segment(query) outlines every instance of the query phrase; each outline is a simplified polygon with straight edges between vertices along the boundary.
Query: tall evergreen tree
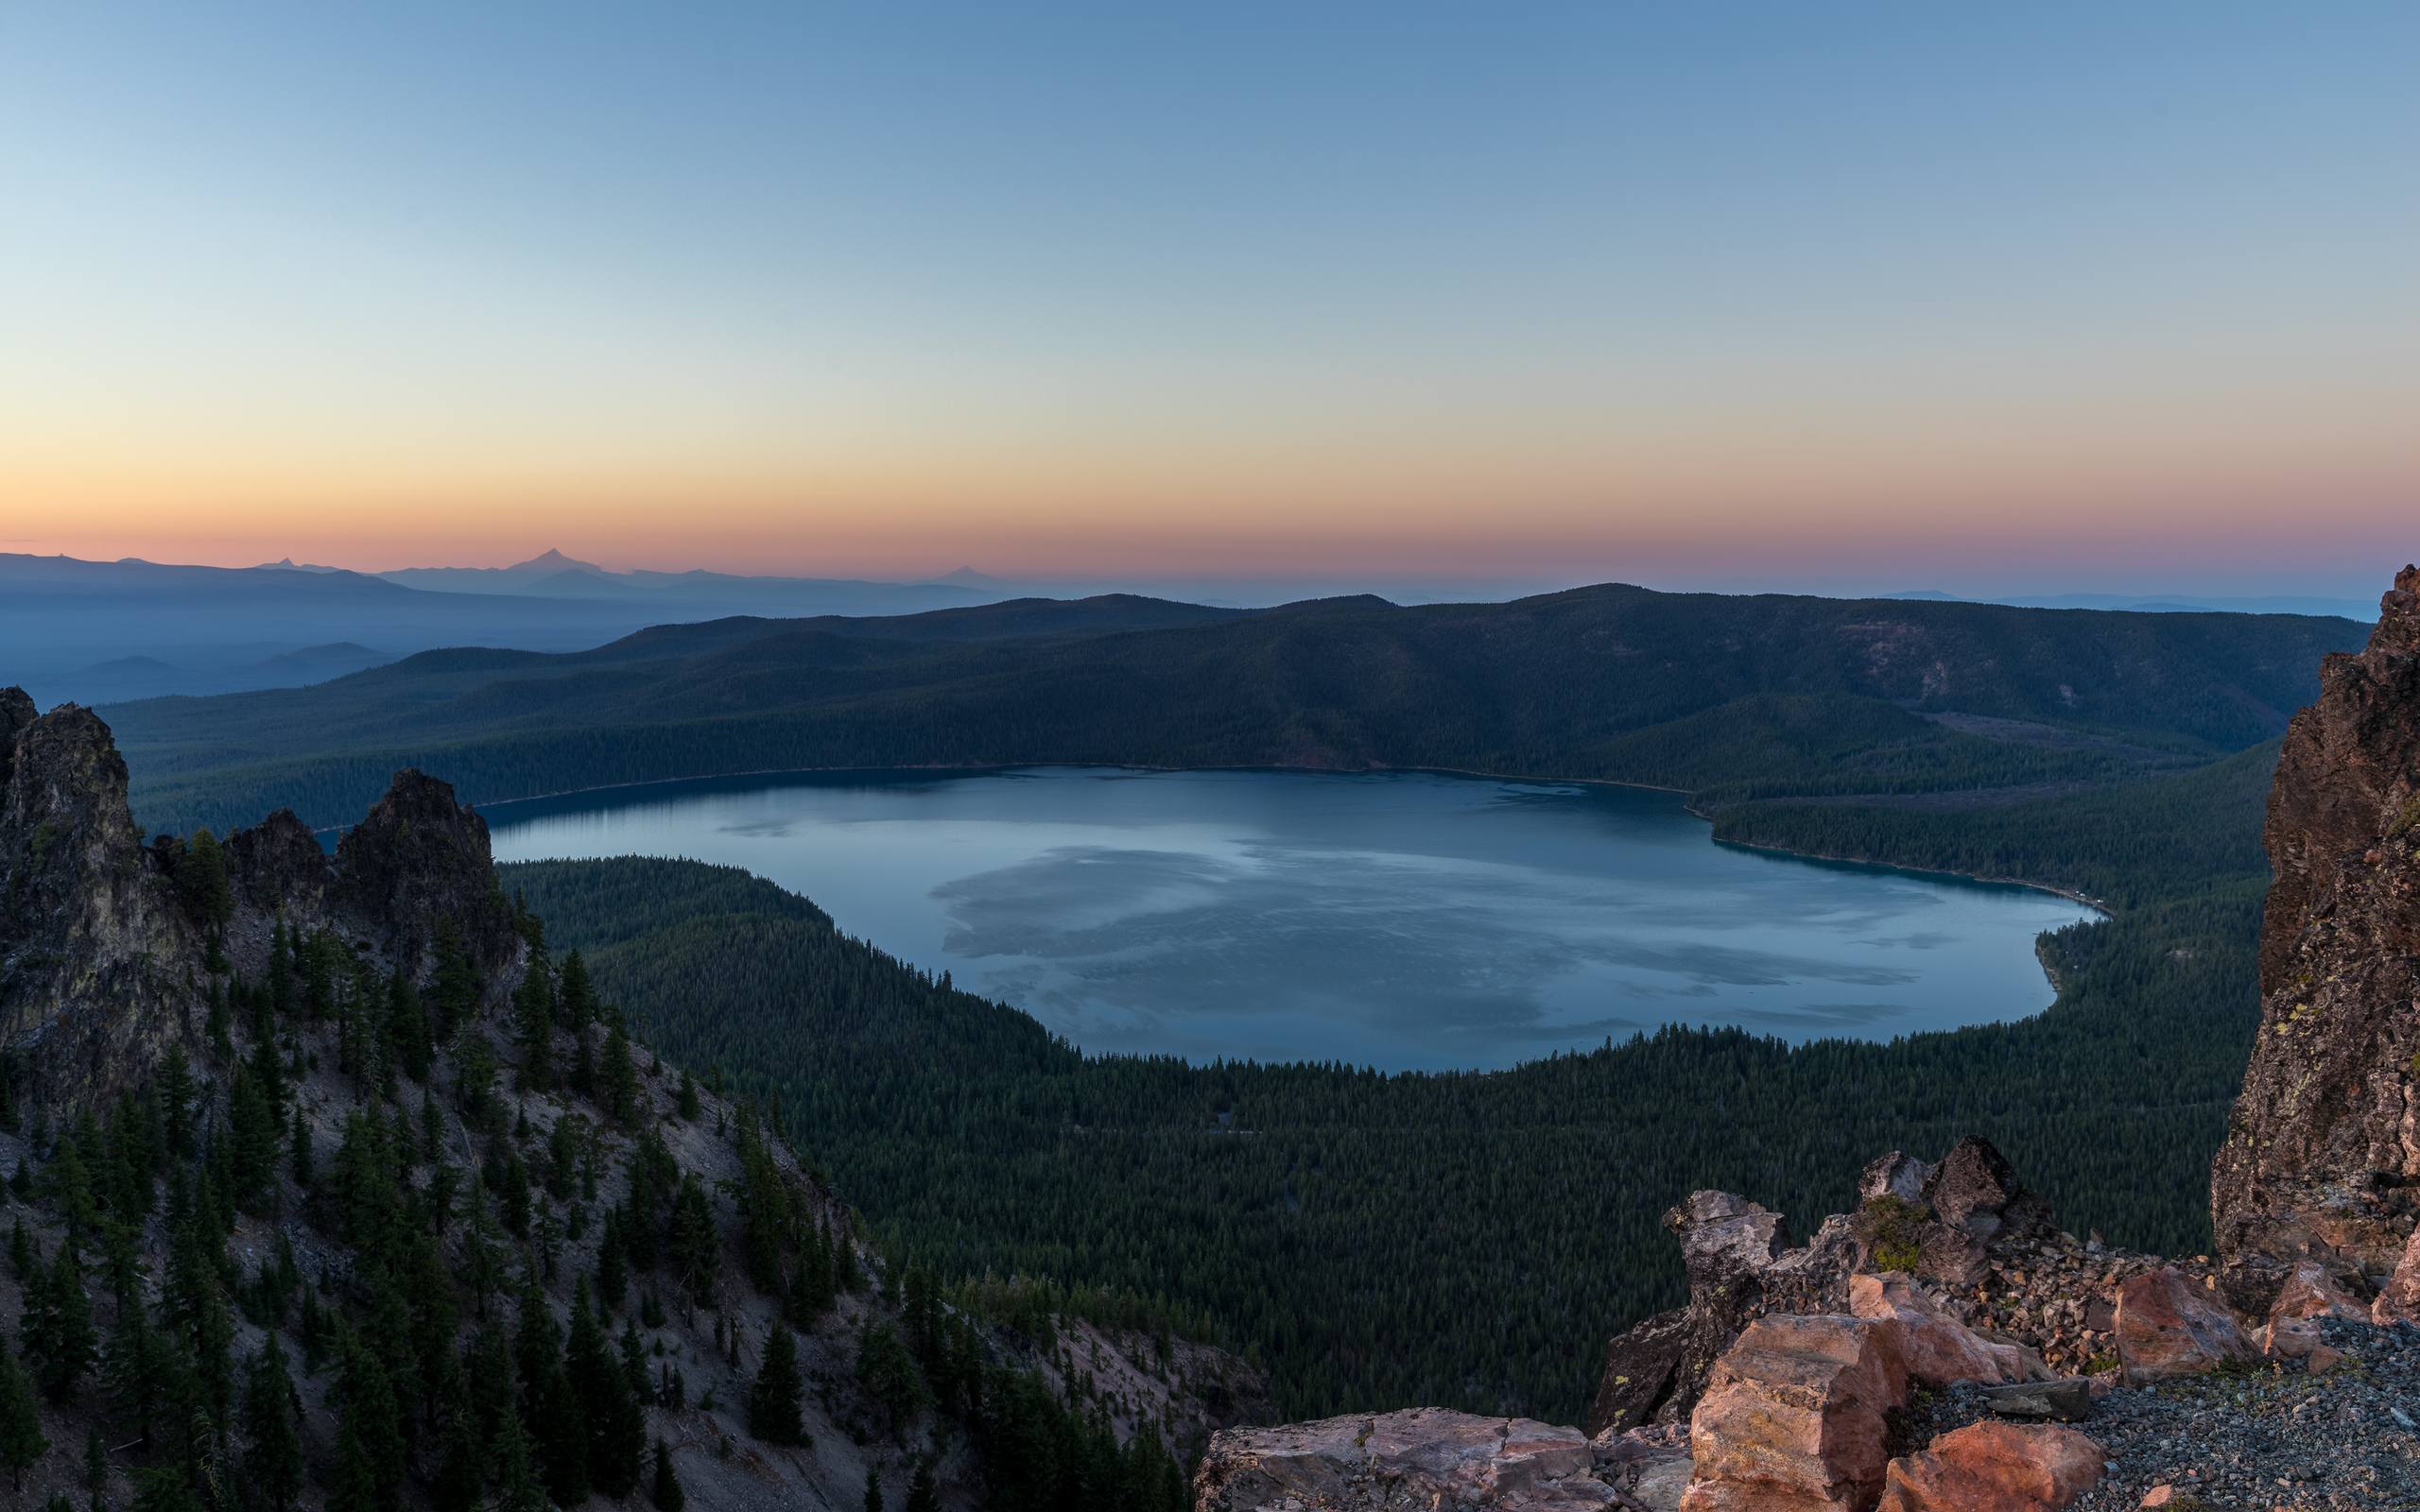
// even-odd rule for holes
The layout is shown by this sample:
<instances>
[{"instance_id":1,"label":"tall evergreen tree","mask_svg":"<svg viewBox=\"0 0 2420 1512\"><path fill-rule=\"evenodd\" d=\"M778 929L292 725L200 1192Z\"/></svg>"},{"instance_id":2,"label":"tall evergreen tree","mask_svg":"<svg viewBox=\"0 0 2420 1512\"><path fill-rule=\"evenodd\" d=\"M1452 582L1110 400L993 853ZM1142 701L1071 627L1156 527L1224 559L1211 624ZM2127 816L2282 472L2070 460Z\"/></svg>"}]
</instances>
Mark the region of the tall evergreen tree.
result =
<instances>
[{"instance_id":1,"label":"tall evergreen tree","mask_svg":"<svg viewBox=\"0 0 2420 1512\"><path fill-rule=\"evenodd\" d=\"M31 1297L23 1325L25 1348L34 1363L35 1375L45 1395L59 1403L70 1400L95 1359L96 1340L81 1270L73 1241L63 1241Z\"/></svg>"},{"instance_id":2,"label":"tall evergreen tree","mask_svg":"<svg viewBox=\"0 0 2420 1512\"><path fill-rule=\"evenodd\" d=\"M672 1462L671 1446L660 1435L655 1441L653 1456L653 1473L649 1498L659 1512L682 1512L685 1503L685 1495Z\"/></svg>"},{"instance_id":3,"label":"tall evergreen tree","mask_svg":"<svg viewBox=\"0 0 2420 1512\"><path fill-rule=\"evenodd\" d=\"M289 1512L302 1489L304 1467L302 1450L295 1419L296 1395L278 1336L271 1331L248 1364L242 1403L242 1421L245 1443L242 1464L248 1488L265 1512Z\"/></svg>"},{"instance_id":4,"label":"tall evergreen tree","mask_svg":"<svg viewBox=\"0 0 2420 1512\"><path fill-rule=\"evenodd\" d=\"M155 1329L146 1309L139 1305L121 1308L102 1355L102 1384L114 1413L135 1431L140 1446L149 1449L155 1417L168 1404L173 1367L167 1342Z\"/></svg>"},{"instance_id":5,"label":"tall evergreen tree","mask_svg":"<svg viewBox=\"0 0 2420 1512\"><path fill-rule=\"evenodd\" d=\"M746 1401L750 1434L759 1439L772 1444L794 1445L803 1437L800 1410L803 1388L794 1341L786 1325L778 1320L769 1326L762 1359Z\"/></svg>"},{"instance_id":6,"label":"tall evergreen tree","mask_svg":"<svg viewBox=\"0 0 2420 1512\"><path fill-rule=\"evenodd\" d=\"M30 1381L17 1360L14 1352L0 1343L0 1459L11 1471L12 1486L21 1491L23 1472L46 1453L50 1444L42 1432L39 1408Z\"/></svg>"}]
</instances>

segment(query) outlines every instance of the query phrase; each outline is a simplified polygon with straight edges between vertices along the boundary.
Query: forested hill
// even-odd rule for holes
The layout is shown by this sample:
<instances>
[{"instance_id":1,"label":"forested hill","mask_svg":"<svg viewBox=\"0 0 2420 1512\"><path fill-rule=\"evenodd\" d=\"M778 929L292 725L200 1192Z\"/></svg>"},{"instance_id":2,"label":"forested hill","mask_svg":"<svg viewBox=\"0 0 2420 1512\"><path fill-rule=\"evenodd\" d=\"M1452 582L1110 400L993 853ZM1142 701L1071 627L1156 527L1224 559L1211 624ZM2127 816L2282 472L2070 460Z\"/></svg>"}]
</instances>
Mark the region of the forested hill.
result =
<instances>
[{"instance_id":1,"label":"forested hill","mask_svg":"<svg viewBox=\"0 0 2420 1512\"><path fill-rule=\"evenodd\" d=\"M342 822L405 764L442 773L475 802L670 777L807 767L1101 763L1162 765L1424 766L1644 782L1712 792L1710 798L2055 787L2209 759L2269 739L2313 692L2320 656L2361 642L2353 621L2299 617L2026 610L1977 604L1661 593L1616 584L1500 604L1408 607L1357 597L1240 613L1134 599L1016 603L881 620L731 621L653 629L585 653L434 652L307 689L118 705L110 712L134 774L137 812L147 825L181 830L291 805L314 825Z\"/></svg>"},{"instance_id":2,"label":"forested hill","mask_svg":"<svg viewBox=\"0 0 2420 1512\"><path fill-rule=\"evenodd\" d=\"M2100 814L2098 794L2047 800L2029 830L2031 862L2134 901L2122 919L2046 938L2063 989L2057 1006L2034 1019L1876 1044L1832 1041L1793 1048L1739 1033L1678 1031L1497 1073L1384 1075L1342 1065L1192 1067L1167 1057L1082 1057L1025 1014L967 993L841 934L814 904L733 868L646 859L521 864L498 869L669 1056L717 1068L736 1090L774 1105L895 1254L950 1276L1025 1275L1138 1296L1149 1312L1257 1355L1290 1418L1430 1403L1564 1420L1579 1416L1608 1333L1676 1300L1683 1280L1658 1214L1690 1190L1713 1185L1799 1212L1844 1208L1858 1166L1877 1148L1937 1149L1981 1132L2034 1174L2068 1223L2140 1247L2188 1254L2208 1245L2202 1175L2221 1135L2257 1008L2248 961L2260 885L2256 847L2230 843L2162 858L2157 841L2182 815L2232 835L2256 834L2258 798L2234 765L2135 783L2132 813Z\"/></svg>"}]
</instances>

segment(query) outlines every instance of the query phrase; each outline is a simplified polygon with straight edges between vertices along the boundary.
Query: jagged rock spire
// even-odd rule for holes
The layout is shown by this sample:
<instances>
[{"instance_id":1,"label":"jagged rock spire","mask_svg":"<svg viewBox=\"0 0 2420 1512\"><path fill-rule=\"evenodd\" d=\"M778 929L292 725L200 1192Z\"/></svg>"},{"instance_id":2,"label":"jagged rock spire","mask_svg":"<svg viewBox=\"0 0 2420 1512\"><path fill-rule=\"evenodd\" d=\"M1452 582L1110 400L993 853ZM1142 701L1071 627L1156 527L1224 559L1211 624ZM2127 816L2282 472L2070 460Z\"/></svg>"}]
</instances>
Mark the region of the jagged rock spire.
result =
<instances>
[{"instance_id":1,"label":"jagged rock spire","mask_svg":"<svg viewBox=\"0 0 2420 1512\"><path fill-rule=\"evenodd\" d=\"M145 847L128 806L128 773L107 724L90 710L70 703L41 714L20 688L0 689L0 1044L14 1054L31 1093L49 1103L92 1105L139 1079L170 1043L197 1033L207 989L204 923L188 913L173 876L182 846ZM223 850L234 919L226 922L228 952L244 970L259 970L277 917L302 928L327 927L389 967L425 976L441 925L450 922L492 991L510 990L521 950L510 911L496 891L486 826L440 781L407 769L331 857L289 811L228 836Z\"/></svg>"},{"instance_id":2,"label":"jagged rock spire","mask_svg":"<svg viewBox=\"0 0 2420 1512\"><path fill-rule=\"evenodd\" d=\"M0 731L8 736L0 766L0 1040L19 1057L32 1090L42 1097L78 1100L102 1098L147 1067L165 1042L187 1032L188 1008L198 998L199 936L178 909L154 857L143 847L127 804L127 771L106 724L89 709L68 703L38 716L21 689L0 690Z\"/></svg>"},{"instance_id":3,"label":"jagged rock spire","mask_svg":"<svg viewBox=\"0 0 2420 1512\"><path fill-rule=\"evenodd\" d=\"M2420 1213L2412 1194L2420 1179L2420 567L2406 566L2382 599L2380 619L2365 651L2325 659L2319 699L2294 718L2286 737L2268 809L2265 836L2275 877L2267 900L2260 951L2263 1018L2227 1139L2213 1167L2213 1215L2218 1242L2251 1302L2293 1260L2321 1261L2336 1277L2374 1286L2390 1274Z\"/></svg>"}]
</instances>

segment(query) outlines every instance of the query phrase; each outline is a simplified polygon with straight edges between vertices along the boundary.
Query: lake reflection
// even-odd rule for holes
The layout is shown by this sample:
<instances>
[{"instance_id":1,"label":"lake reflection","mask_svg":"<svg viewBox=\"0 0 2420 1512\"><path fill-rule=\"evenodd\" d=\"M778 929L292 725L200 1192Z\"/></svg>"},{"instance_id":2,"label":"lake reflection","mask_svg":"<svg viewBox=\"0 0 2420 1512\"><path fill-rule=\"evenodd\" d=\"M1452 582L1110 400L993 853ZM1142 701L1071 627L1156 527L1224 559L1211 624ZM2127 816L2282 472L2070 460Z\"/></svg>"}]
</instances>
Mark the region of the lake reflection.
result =
<instances>
[{"instance_id":1,"label":"lake reflection","mask_svg":"<svg viewBox=\"0 0 2420 1512\"><path fill-rule=\"evenodd\" d=\"M2034 936L2090 915L2043 892L1782 858L1719 846L1670 794L1421 774L1350 775L1031 768L981 774L821 774L659 784L487 808L499 861L640 853L735 864L815 900L846 930L968 988L1021 1006L1087 1049L1269 1059L1337 1059L1389 1068L1494 1068L1673 1022L1737 1025L1789 1038L1883 1037L2038 1012L2052 996L2033 954Z\"/></svg>"}]
</instances>

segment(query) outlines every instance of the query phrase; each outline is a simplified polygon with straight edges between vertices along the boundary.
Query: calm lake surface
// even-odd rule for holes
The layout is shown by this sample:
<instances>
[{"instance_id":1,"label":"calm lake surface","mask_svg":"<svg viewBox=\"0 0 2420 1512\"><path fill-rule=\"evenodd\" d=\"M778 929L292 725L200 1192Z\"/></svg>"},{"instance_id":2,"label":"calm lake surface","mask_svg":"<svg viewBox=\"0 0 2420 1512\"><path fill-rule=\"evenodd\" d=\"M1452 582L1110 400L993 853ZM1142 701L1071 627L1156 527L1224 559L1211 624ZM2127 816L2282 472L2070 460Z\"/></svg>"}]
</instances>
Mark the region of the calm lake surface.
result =
<instances>
[{"instance_id":1,"label":"calm lake surface","mask_svg":"<svg viewBox=\"0 0 2420 1512\"><path fill-rule=\"evenodd\" d=\"M1672 1022L1735 1025L1794 1039L1872 1037L2029 1016L2053 996L2033 953L2036 934L2093 916L2080 905L2032 890L1793 859L1718 846L1674 794L1421 774L1352 775L1033 768L977 774L809 774L658 784L486 807L498 860L648 854L736 865L814 900L847 931L969 988L1020 1006L1088 1050L1354 1062L1387 1068L1495 1068Z\"/></svg>"}]
</instances>

